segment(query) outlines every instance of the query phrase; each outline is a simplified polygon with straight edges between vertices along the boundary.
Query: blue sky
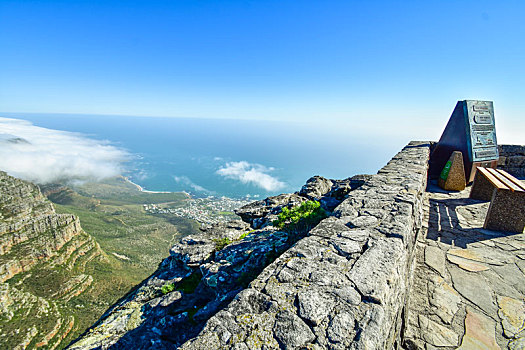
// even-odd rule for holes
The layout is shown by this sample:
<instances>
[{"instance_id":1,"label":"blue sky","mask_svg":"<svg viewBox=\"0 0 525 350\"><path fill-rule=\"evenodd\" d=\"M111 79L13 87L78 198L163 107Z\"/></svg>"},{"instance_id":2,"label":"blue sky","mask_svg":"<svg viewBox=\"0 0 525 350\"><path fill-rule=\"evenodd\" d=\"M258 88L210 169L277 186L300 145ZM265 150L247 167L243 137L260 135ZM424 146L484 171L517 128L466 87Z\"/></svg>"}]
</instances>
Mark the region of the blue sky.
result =
<instances>
[{"instance_id":1,"label":"blue sky","mask_svg":"<svg viewBox=\"0 0 525 350\"><path fill-rule=\"evenodd\" d=\"M457 100L468 99L494 100L499 142L525 143L525 1L228 1L10 1L0 0L0 112L111 114L154 116L303 120L312 123L331 121L349 129L378 134L399 133L413 139L438 138Z\"/></svg>"}]
</instances>

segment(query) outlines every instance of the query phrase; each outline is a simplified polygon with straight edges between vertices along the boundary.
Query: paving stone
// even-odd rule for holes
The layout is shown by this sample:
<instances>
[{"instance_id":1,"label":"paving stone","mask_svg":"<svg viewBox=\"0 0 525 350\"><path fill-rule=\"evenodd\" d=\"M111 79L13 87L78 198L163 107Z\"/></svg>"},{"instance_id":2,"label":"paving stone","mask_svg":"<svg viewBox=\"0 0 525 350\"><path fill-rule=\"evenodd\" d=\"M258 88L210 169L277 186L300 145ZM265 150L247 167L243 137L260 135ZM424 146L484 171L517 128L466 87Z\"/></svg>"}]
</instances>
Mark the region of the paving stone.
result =
<instances>
[{"instance_id":1,"label":"paving stone","mask_svg":"<svg viewBox=\"0 0 525 350\"><path fill-rule=\"evenodd\" d=\"M475 250L471 249L449 249L451 250L447 251L447 255L452 255L479 262L483 262L483 258L477 254Z\"/></svg>"},{"instance_id":2,"label":"paving stone","mask_svg":"<svg viewBox=\"0 0 525 350\"><path fill-rule=\"evenodd\" d=\"M515 262L516 264L524 275L525 273L525 260L516 260ZM524 279L525 277L525 276L523 277Z\"/></svg>"},{"instance_id":3,"label":"paving stone","mask_svg":"<svg viewBox=\"0 0 525 350\"><path fill-rule=\"evenodd\" d=\"M521 338L510 341L508 346L509 350L525 350L525 337L521 337Z\"/></svg>"},{"instance_id":4,"label":"paving stone","mask_svg":"<svg viewBox=\"0 0 525 350\"><path fill-rule=\"evenodd\" d=\"M498 314L500 317L505 336L509 338L513 338L519 333L525 330L525 302L522 300L518 300L513 298L505 297L498 297L498 305L499 307Z\"/></svg>"},{"instance_id":5,"label":"paving stone","mask_svg":"<svg viewBox=\"0 0 525 350\"><path fill-rule=\"evenodd\" d=\"M525 278L523 278L523 275L517 265L513 263L509 264L502 266L493 266L493 270L509 285L515 288L516 290L525 295Z\"/></svg>"},{"instance_id":6,"label":"paving stone","mask_svg":"<svg viewBox=\"0 0 525 350\"><path fill-rule=\"evenodd\" d=\"M501 249L504 250L509 251L513 251L517 250L513 245L505 243L496 243L496 246Z\"/></svg>"},{"instance_id":7,"label":"paving stone","mask_svg":"<svg viewBox=\"0 0 525 350\"><path fill-rule=\"evenodd\" d=\"M434 246L427 246L425 249L425 263L432 268L438 272L441 276L445 276L445 255L443 251L439 248Z\"/></svg>"},{"instance_id":8,"label":"paving stone","mask_svg":"<svg viewBox=\"0 0 525 350\"><path fill-rule=\"evenodd\" d=\"M495 314L496 310L496 307L493 301L492 293L490 287L485 279L480 275L464 271L458 268L452 266L448 268L452 278L454 289L460 293L464 297L474 303L488 314Z\"/></svg>"},{"instance_id":9,"label":"paving stone","mask_svg":"<svg viewBox=\"0 0 525 350\"><path fill-rule=\"evenodd\" d=\"M519 240L515 239L507 242L506 243L512 246L517 250L521 250L525 249L525 242L520 242Z\"/></svg>"},{"instance_id":10,"label":"paving stone","mask_svg":"<svg viewBox=\"0 0 525 350\"><path fill-rule=\"evenodd\" d=\"M437 278L429 282L429 303L434 307L434 311L446 324L450 324L459 307L461 300L461 296L447 283L441 278Z\"/></svg>"},{"instance_id":11,"label":"paving stone","mask_svg":"<svg viewBox=\"0 0 525 350\"><path fill-rule=\"evenodd\" d=\"M433 345L442 347L445 346L458 346L458 334L451 330L430 319L423 315L419 315L419 324L425 341Z\"/></svg>"},{"instance_id":12,"label":"paving stone","mask_svg":"<svg viewBox=\"0 0 525 350\"><path fill-rule=\"evenodd\" d=\"M483 271L479 273L483 275L488 282L487 286L488 284L493 291L495 293L502 296L506 296L519 299L523 298L523 294L517 291L514 287L510 285L499 275L491 269L492 270Z\"/></svg>"},{"instance_id":13,"label":"paving stone","mask_svg":"<svg viewBox=\"0 0 525 350\"><path fill-rule=\"evenodd\" d=\"M457 265L461 268L468 271L473 272L477 272L484 271L489 269L486 265L469 259L463 258L459 256L448 254L447 255L447 260Z\"/></svg>"},{"instance_id":14,"label":"paving stone","mask_svg":"<svg viewBox=\"0 0 525 350\"><path fill-rule=\"evenodd\" d=\"M461 249L449 250L448 253L466 258L472 260L482 262L493 265L504 265L513 262L513 255L515 254L500 251L502 250L492 248L484 247L478 247L470 249Z\"/></svg>"},{"instance_id":15,"label":"paving stone","mask_svg":"<svg viewBox=\"0 0 525 350\"><path fill-rule=\"evenodd\" d=\"M474 312L471 308L467 308L467 314L465 320L465 333L462 339L461 345L457 350L478 350L482 349L491 350L501 349L496 342L495 335L495 322L491 319L481 314Z\"/></svg>"}]
</instances>

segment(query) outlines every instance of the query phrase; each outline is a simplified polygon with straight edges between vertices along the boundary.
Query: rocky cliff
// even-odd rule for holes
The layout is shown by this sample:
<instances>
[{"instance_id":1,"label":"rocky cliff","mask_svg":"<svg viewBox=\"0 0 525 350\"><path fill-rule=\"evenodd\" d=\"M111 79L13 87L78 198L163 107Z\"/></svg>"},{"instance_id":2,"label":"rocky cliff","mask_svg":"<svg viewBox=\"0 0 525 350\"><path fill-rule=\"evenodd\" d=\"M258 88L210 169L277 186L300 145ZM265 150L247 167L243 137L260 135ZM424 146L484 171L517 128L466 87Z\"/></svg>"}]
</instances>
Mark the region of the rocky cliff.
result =
<instances>
[{"instance_id":1,"label":"rocky cliff","mask_svg":"<svg viewBox=\"0 0 525 350\"><path fill-rule=\"evenodd\" d=\"M82 230L78 218L72 215L55 213L53 206L42 194L36 185L12 177L0 171L0 342L2 348L16 349L46 347L51 349L61 346L73 330L78 335L79 328L87 325L79 325L75 315L84 306L78 302L82 293L93 283L93 278L85 271L86 264L101 254L101 250L91 236Z\"/></svg>"},{"instance_id":2,"label":"rocky cliff","mask_svg":"<svg viewBox=\"0 0 525 350\"><path fill-rule=\"evenodd\" d=\"M135 290L110 309L97 324L72 345L71 349L113 348L158 349L201 349L324 348L341 349L351 347L359 349L390 348L400 344L404 307L410 281L414 242L421 227L421 201L426 185L429 144L415 142L406 147L375 175L336 180L312 177L298 193L270 197L243 207L236 212L243 220L226 225L209 227L199 235L187 236L171 249L171 255L161 263L158 270ZM278 228L273 223L279 214L310 200L318 201L328 217L318 223L293 229Z\"/></svg>"}]
</instances>

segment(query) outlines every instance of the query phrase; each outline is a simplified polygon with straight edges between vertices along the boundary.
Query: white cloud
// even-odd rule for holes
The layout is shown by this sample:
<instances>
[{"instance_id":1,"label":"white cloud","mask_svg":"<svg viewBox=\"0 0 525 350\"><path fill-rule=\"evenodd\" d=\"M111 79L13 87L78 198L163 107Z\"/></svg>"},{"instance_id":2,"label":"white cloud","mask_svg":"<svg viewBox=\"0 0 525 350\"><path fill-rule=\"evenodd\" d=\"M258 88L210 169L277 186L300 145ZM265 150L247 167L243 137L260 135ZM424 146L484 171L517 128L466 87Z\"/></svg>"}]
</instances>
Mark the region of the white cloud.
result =
<instances>
[{"instance_id":1,"label":"white cloud","mask_svg":"<svg viewBox=\"0 0 525 350\"><path fill-rule=\"evenodd\" d=\"M216 173L227 178L237 180L245 184L252 184L269 191L276 191L285 187L285 184L267 173L275 169L258 164L253 164L246 161L240 161L238 162L227 162L224 167L220 168Z\"/></svg>"},{"instance_id":2,"label":"white cloud","mask_svg":"<svg viewBox=\"0 0 525 350\"><path fill-rule=\"evenodd\" d=\"M50 183L58 181L99 180L121 174L123 169L121 164L130 156L127 152L110 145L108 142L90 139L81 134L38 127L27 121L0 117L0 169L11 175L40 184Z\"/></svg>"},{"instance_id":3,"label":"white cloud","mask_svg":"<svg viewBox=\"0 0 525 350\"><path fill-rule=\"evenodd\" d=\"M174 180L178 183L189 187L198 192L202 192L211 194L216 192L208 190L205 188L199 185L194 183L191 179L186 176L173 176Z\"/></svg>"}]
</instances>

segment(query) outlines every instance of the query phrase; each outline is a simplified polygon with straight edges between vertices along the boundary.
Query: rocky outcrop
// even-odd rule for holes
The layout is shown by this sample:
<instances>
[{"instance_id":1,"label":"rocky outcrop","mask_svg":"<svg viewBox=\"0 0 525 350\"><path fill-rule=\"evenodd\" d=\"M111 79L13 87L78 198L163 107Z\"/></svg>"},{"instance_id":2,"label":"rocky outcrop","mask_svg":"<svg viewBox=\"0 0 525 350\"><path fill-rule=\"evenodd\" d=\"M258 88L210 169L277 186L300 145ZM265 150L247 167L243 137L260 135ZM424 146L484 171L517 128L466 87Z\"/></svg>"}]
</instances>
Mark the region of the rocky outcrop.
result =
<instances>
[{"instance_id":1,"label":"rocky outcrop","mask_svg":"<svg viewBox=\"0 0 525 350\"><path fill-rule=\"evenodd\" d=\"M412 142L399 153L380 171L335 208L334 215L324 220L303 239L289 249L270 265L224 309L211 318L199 335L184 344L181 349L247 349L278 348L295 349L303 348L322 349L387 349L400 347L403 317L414 259L414 244L422 225L422 200L426 185L429 150L429 143Z\"/></svg>"},{"instance_id":2,"label":"rocky outcrop","mask_svg":"<svg viewBox=\"0 0 525 350\"><path fill-rule=\"evenodd\" d=\"M238 210L238 214L247 224L235 222L226 226L210 226L202 234L185 237L171 249L171 255L161 263L158 270L135 290L108 311L93 328L71 345L71 349L113 348L158 349L225 349L318 348L341 349L347 348L364 349L392 348L399 345L403 314L414 256L414 243L421 227L421 203L426 184L429 143L413 142L406 147L375 175L336 180L314 177L297 193L280 195L252 203ZM271 223L283 208L296 206L309 199L319 200L330 215L309 231L297 232L276 229Z\"/></svg>"},{"instance_id":3,"label":"rocky outcrop","mask_svg":"<svg viewBox=\"0 0 525 350\"><path fill-rule=\"evenodd\" d=\"M71 345L71 349L89 349L97 347L106 348L112 347L119 348L131 347L141 349L156 348L173 348L179 346L199 333L207 320L226 305L255 278L259 275L264 268L306 234L304 230L278 229L271 224L284 207L292 208L310 199L304 194L295 193L276 196L241 207L238 212L246 222L238 220L203 228L201 234L186 236L171 248L169 257L162 262L158 270L132 293L108 311L94 327L76 342ZM332 181L316 177L322 181Z\"/></svg>"},{"instance_id":4,"label":"rocky outcrop","mask_svg":"<svg viewBox=\"0 0 525 350\"><path fill-rule=\"evenodd\" d=\"M36 185L9 176L4 172L0 172L0 343L2 347L17 349L42 347L57 348L76 325L75 319L64 305L85 291L94 280L91 276L83 273L88 259L93 259L102 252L92 237L83 231L77 217L69 214L56 214L52 204L44 197Z\"/></svg>"},{"instance_id":5,"label":"rocky outcrop","mask_svg":"<svg viewBox=\"0 0 525 350\"><path fill-rule=\"evenodd\" d=\"M508 172L514 176L520 178L525 178L525 146L515 145L500 145L498 146L500 157L498 163L498 167Z\"/></svg>"},{"instance_id":6,"label":"rocky outcrop","mask_svg":"<svg viewBox=\"0 0 525 350\"><path fill-rule=\"evenodd\" d=\"M320 176L315 176L307 180L306 184L302 187L300 191L292 194L282 194L251 203L236 210L235 213L240 216L242 220L248 223L254 228L259 228L271 224L284 207L290 208L298 205L308 200L314 200L319 201L324 209L331 212L351 191L360 187L372 176L369 175L358 175L342 180L332 180L324 178Z\"/></svg>"}]
</instances>

